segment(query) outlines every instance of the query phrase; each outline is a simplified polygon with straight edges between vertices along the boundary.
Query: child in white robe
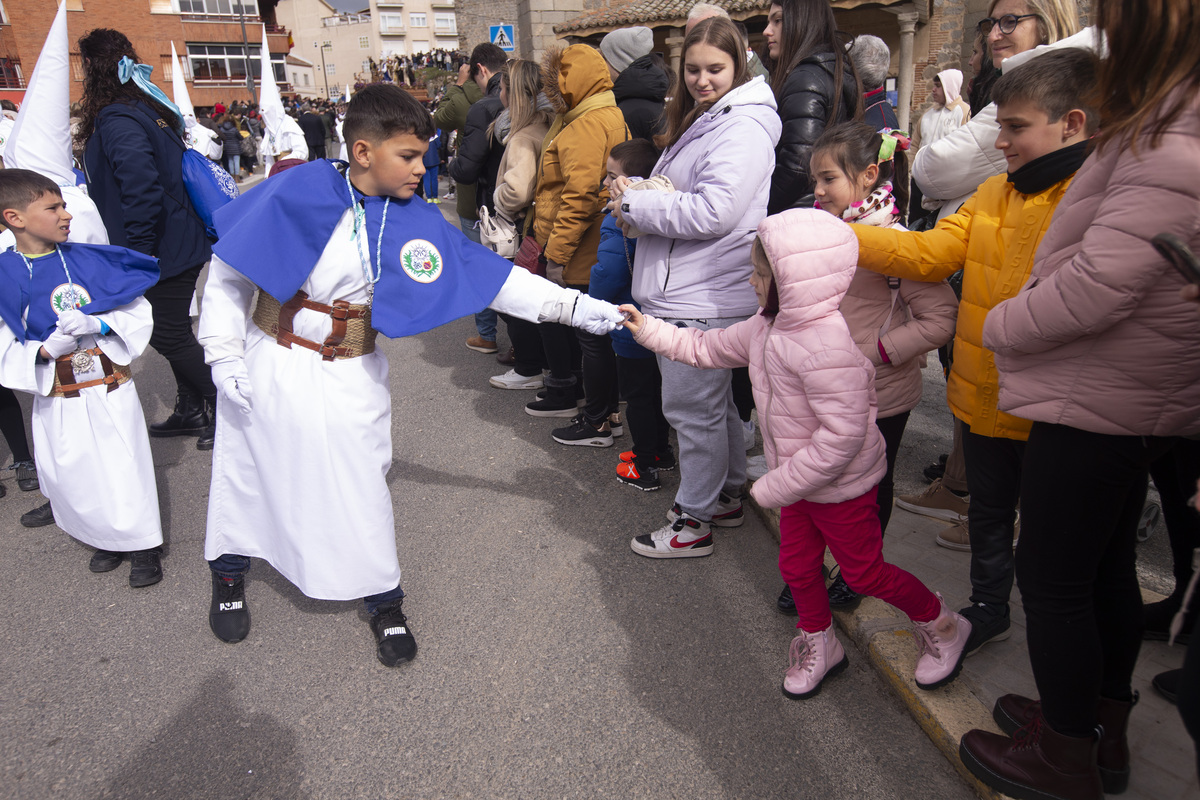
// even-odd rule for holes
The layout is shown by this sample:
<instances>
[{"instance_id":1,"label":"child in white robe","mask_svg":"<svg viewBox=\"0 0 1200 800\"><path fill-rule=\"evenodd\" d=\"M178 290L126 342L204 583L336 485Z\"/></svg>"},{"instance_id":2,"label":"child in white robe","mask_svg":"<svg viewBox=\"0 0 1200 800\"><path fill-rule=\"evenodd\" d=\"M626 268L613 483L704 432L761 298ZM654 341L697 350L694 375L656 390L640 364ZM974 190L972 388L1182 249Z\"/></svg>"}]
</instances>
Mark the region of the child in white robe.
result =
<instances>
[{"instance_id":1,"label":"child in white robe","mask_svg":"<svg viewBox=\"0 0 1200 800\"><path fill-rule=\"evenodd\" d=\"M214 576L209 626L221 641L236 642L247 636L251 622L244 589L250 557L263 558L308 596L325 600L365 599L379 660L389 668L412 659L418 649L402 605L392 500L386 480L392 456L388 362L375 347L376 331L390 337L415 334L490 306L523 319L574 324L600 335L623 320L614 306L556 286L467 241L432 205L411 201L425 171L422 161L432 129L432 119L419 102L395 85L368 86L351 100L343 127L351 158L349 165L323 159L295 167L219 210L215 216L219 237L205 292L199 336L219 390L216 439L205 551Z\"/></svg>"},{"instance_id":2,"label":"child in white robe","mask_svg":"<svg viewBox=\"0 0 1200 800\"><path fill-rule=\"evenodd\" d=\"M42 493L51 501L55 522L71 536L96 549L88 566L93 573L114 570L127 555L131 562L130 587L139 588L156 584L163 578L160 557L163 542L154 470L144 416L128 365L147 347L152 327L151 306L141 295L158 280L157 260L124 248L102 245L66 244L71 217L56 183L33 171L12 169L0 171L0 210L5 226L15 235L16 246L0 255L0 384L34 395L32 418L36 462Z\"/></svg>"}]
</instances>

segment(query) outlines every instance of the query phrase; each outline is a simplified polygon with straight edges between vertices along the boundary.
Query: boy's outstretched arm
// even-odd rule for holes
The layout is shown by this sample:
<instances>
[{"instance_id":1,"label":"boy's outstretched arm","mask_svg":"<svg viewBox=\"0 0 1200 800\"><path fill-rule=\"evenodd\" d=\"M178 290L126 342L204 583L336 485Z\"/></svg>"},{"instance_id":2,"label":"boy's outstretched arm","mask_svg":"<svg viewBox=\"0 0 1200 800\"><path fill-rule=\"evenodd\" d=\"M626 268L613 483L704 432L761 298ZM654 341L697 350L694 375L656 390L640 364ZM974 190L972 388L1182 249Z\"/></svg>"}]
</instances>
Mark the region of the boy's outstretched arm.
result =
<instances>
[{"instance_id":1,"label":"boy's outstretched arm","mask_svg":"<svg viewBox=\"0 0 1200 800\"><path fill-rule=\"evenodd\" d=\"M850 224L859 242L859 267L898 278L927 282L937 282L947 278L965 266L968 242L975 201L973 196L959 212L944 219L931 231L913 232L860 224Z\"/></svg>"},{"instance_id":2,"label":"boy's outstretched arm","mask_svg":"<svg viewBox=\"0 0 1200 800\"><path fill-rule=\"evenodd\" d=\"M576 290L563 288L522 268L513 266L505 283L488 307L534 323L554 322L579 328L596 335L608 334L625 320L614 304L591 297Z\"/></svg>"}]
</instances>

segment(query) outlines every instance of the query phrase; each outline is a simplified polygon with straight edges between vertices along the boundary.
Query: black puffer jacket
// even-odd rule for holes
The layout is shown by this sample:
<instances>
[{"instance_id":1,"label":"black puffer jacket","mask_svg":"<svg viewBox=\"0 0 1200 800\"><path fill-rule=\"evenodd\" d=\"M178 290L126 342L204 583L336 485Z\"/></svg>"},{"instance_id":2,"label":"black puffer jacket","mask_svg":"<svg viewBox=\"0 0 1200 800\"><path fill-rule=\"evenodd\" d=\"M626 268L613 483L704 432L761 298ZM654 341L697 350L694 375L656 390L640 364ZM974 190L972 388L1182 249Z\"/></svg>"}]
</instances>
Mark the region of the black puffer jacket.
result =
<instances>
[{"instance_id":1,"label":"black puffer jacket","mask_svg":"<svg viewBox=\"0 0 1200 800\"><path fill-rule=\"evenodd\" d=\"M650 139L656 134L661 132L661 118L670 81L668 75L655 64L651 56L644 56L632 62L615 80L613 90L617 105L623 115L632 137Z\"/></svg>"},{"instance_id":2,"label":"black puffer jacket","mask_svg":"<svg viewBox=\"0 0 1200 800\"><path fill-rule=\"evenodd\" d=\"M799 63L786 78L778 103L783 129L776 151L776 164L772 179L768 211L771 215L793 207L812 207L814 200L809 165L813 145L824 131L833 105L836 62L833 52L812 55ZM847 57L844 68L842 92L837 116L830 124L836 124L851 119L857 106L859 94Z\"/></svg>"},{"instance_id":3,"label":"black puffer jacket","mask_svg":"<svg viewBox=\"0 0 1200 800\"><path fill-rule=\"evenodd\" d=\"M500 99L501 75L497 74L489 79L486 94L470 106L467 114L457 155L449 164L448 171L452 179L460 184L476 186L476 209L486 205L490 212L494 212L493 195L497 182L497 175L504 148L488 135L488 128L504 109Z\"/></svg>"}]
</instances>

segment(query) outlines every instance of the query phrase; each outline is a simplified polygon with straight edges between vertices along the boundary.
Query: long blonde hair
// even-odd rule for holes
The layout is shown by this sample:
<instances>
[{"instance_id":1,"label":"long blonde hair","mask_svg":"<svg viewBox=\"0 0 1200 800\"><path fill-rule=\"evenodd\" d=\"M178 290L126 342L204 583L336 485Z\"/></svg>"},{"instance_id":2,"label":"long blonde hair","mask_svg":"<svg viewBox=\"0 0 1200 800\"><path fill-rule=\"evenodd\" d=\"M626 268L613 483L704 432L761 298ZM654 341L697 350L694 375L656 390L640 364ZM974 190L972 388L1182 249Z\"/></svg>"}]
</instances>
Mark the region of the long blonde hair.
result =
<instances>
[{"instance_id":1,"label":"long blonde hair","mask_svg":"<svg viewBox=\"0 0 1200 800\"><path fill-rule=\"evenodd\" d=\"M538 109L538 96L542 88L542 79L539 65L529 60L515 60L509 63L508 69L501 78L508 98L508 107L510 122L509 138L518 131L532 124L540 124L549 125L553 117L553 112L547 108ZM495 121L488 129L489 137L495 140Z\"/></svg>"}]
</instances>

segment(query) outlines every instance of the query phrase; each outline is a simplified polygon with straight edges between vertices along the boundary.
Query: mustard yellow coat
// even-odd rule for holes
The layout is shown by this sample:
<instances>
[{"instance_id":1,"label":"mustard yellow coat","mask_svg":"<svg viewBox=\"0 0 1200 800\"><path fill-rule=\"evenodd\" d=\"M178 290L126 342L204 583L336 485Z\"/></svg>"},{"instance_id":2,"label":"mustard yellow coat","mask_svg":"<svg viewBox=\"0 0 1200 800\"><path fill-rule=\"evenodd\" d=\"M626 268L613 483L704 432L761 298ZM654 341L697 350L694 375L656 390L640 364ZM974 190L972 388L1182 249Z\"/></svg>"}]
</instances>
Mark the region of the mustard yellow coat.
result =
<instances>
[{"instance_id":1,"label":"mustard yellow coat","mask_svg":"<svg viewBox=\"0 0 1200 800\"><path fill-rule=\"evenodd\" d=\"M862 225L852 225L860 243L859 267L901 278L924 281L941 281L963 268L962 293L954 342L954 356L946 394L952 414L970 426L972 434L1025 441L1032 423L998 410L999 378L992 352L982 346L982 328L988 312L1002 301L1016 296L1029 278L1037 248L1072 178L1067 178L1040 193L1026 196L1018 192L1003 174L987 179L957 213L943 219L929 232L913 232Z\"/></svg>"}]
</instances>

